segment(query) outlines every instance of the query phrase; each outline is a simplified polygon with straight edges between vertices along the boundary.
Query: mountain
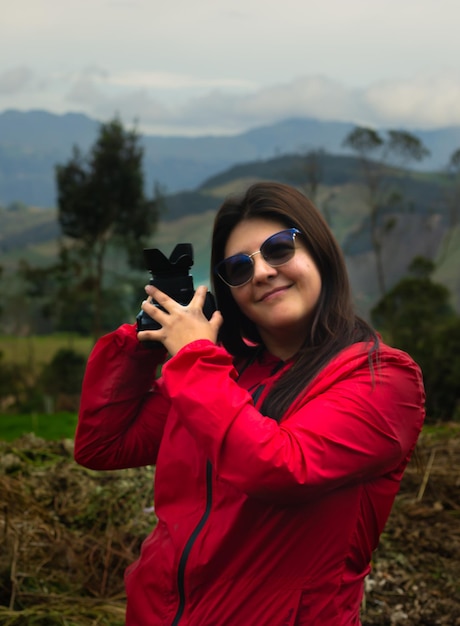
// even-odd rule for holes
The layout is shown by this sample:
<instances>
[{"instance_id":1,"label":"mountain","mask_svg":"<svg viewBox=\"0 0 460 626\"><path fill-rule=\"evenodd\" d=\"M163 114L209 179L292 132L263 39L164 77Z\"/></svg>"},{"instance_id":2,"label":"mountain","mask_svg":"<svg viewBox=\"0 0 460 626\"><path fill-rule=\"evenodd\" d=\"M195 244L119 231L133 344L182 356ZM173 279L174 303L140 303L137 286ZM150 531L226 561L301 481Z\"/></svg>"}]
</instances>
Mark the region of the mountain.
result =
<instances>
[{"instance_id":1,"label":"mountain","mask_svg":"<svg viewBox=\"0 0 460 626\"><path fill-rule=\"evenodd\" d=\"M141 137L145 150L144 162L146 181L146 190L149 195L156 181L169 193L195 189L212 176L238 164L270 159L277 156L303 154L312 150L322 150L335 155L347 154L341 143L355 124L334 121L328 122L307 118L284 120L274 124L257 128L232 136L172 137L145 135ZM0 205L5 206L13 202L42 207L54 207L56 203L54 171L55 166L66 162L71 156L74 144L86 153L97 137L99 122L82 114L70 113L59 115L37 110L26 112L8 110L0 113ZM431 156L419 166L425 170L435 170L444 168L452 152L460 147L460 126L427 131L413 131L431 151Z\"/></svg>"},{"instance_id":2,"label":"mountain","mask_svg":"<svg viewBox=\"0 0 460 626\"><path fill-rule=\"evenodd\" d=\"M440 255L449 224L449 205L446 194L446 181L441 175L434 173L393 171L393 177L387 179L388 186L401 192L402 203L394 206L385 217L392 223L385 238L383 255L387 285L390 286L407 273L408 264L418 254L438 260L435 279L448 287L453 295L454 306L460 311L460 285L458 281L458 269L460 262L460 225L453 231L448 254ZM148 244L169 254L177 242L191 242L195 251L195 263L192 271L197 284L209 282L209 253L212 227L214 216L224 197L244 190L252 181L269 179L291 184L306 189L305 159L300 156L287 155L235 165L210 177L195 189L166 194L159 227ZM361 313L365 315L378 296L375 269L375 259L372 251L369 223L369 210L365 200L366 194L358 159L350 156L340 156L323 153L319 156L321 176L315 202L328 218L335 235L345 254L352 285ZM33 267L48 266L56 261L60 232L56 210L14 204L6 208L0 207L0 289L20 289L17 274L18 263L24 259ZM114 252L108 264L109 270L119 289L134 274L127 266L123 255ZM146 277L138 272L135 279L141 286Z\"/></svg>"}]
</instances>

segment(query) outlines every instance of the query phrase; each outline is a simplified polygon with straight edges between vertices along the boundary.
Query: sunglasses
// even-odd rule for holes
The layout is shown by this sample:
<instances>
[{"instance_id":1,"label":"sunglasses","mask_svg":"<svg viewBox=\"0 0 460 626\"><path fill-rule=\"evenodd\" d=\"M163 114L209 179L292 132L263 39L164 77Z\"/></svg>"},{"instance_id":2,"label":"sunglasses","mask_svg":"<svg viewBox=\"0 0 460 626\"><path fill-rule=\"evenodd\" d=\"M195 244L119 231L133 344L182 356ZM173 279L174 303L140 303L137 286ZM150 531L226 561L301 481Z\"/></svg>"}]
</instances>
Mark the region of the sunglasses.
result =
<instances>
[{"instance_id":1,"label":"sunglasses","mask_svg":"<svg viewBox=\"0 0 460 626\"><path fill-rule=\"evenodd\" d=\"M301 234L299 230L295 228L290 228L274 234L265 240L262 244L259 250L249 255L245 254L237 254L229 257L221 261L215 268L215 273L230 287L238 287L246 284L254 277L254 264L253 257L260 253L266 263L273 267L277 267L286 263L293 258L295 251L295 240L296 236Z\"/></svg>"}]
</instances>

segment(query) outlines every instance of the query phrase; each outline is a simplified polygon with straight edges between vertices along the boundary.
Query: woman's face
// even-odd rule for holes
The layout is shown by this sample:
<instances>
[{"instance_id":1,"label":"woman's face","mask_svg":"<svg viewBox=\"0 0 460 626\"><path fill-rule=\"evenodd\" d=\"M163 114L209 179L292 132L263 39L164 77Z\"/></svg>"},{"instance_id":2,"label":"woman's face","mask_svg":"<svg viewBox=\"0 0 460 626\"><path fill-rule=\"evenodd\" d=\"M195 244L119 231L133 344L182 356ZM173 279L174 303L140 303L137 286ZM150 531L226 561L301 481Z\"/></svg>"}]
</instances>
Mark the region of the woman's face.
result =
<instances>
[{"instance_id":1,"label":"woman's face","mask_svg":"<svg viewBox=\"0 0 460 626\"><path fill-rule=\"evenodd\" d=\"M246 285L230 289L235 301L244 314L255 323L267 348L274 348L270 344L276 343L279 348L271 351L280 353L283 344L287 351L294 354L302 344L309 331L309 322L319 298L321 290L321 278L317 267L302 241L302 236L298 235L295 240L295 254L289 261L279 267L271 267L259 253L252 257L254 264L254 276ZM259 250L262 243L272 235L286 229L286 225L279 221L260 218L251 218L241 222L234 228L229 237L225 249L225 258L240 253L250 255Z\"/></svg>"}]
</instances>

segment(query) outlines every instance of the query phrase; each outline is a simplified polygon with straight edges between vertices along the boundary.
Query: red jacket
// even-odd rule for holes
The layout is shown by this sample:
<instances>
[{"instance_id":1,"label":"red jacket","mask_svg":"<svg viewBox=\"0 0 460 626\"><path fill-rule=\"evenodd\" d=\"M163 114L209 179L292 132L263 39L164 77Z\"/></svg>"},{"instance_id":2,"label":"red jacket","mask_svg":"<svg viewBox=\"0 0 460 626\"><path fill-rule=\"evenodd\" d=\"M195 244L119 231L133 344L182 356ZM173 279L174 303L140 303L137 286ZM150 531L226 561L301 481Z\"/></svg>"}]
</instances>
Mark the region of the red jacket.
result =
<instances>
[{"instance_id":1,"label":"red jacket","mask_svg":"<svg viewBox=\"0 0 460 626\"><path fill-rule=\"evenodd\" d=\"M158 524L143 544L140 558L126 570L127 626L358 626L364 579L423 422L424 394L420 370L406 353L381 345L373 373L369 367L366 345L358 343L338 354L308 387L307 392L292 405L280 423L259 413L258 408L273 382L289 364L268 355L248 366L239 378L229 353L206 340L190 343L164 365L161 380L152 381L162 350L153 351L139 344L134 327L126 325L99 340L89 360L83 386L80 417L75 439L75 459L85 467L104 470L156 464L154 495Z\"/></svg>"}]
</instances>

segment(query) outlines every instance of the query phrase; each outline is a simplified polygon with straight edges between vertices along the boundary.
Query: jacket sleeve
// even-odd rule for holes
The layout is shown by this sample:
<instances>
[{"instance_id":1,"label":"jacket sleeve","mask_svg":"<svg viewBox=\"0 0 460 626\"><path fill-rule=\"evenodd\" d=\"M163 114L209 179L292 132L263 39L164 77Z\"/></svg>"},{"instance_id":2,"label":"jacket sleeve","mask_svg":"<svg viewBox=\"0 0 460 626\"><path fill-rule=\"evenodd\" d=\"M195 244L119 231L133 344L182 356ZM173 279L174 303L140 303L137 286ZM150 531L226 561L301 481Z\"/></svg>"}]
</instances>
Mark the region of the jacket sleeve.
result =
<instances>
[{"instance_id":1,"label":"jacket sleeve","mask_svg":"<svg viewBox=\"0 0 460 626\"><path fill-rule=\"evenodd\" d=\"M150 349L137 340L135 326L126 324L115 331L99 339L89 357L83 382L78 422L75 437L75 459L79 464L95 470L118 469L155 464L170 403L161 392L161 387L155 380L157 368L164 361L166 353L163 349Z\"/></svg>"},{"instance_id":2,"label":"jacket sleeve","mask_svg":"<svg viewBox=\"0 0 460 626\"><path fill-rule=\"evenodd\" d=\"M406 465L421 429L424 416L424 393L420 370L407 354L388 348L380 355L373 372L369 366L367 352L351 347L327 366L312 384L303 399L296 402L280 424L261 415L254 406L250 395L235 382L229 354L209 342L202 341L185 347L164 367L163 376L174 410L208 455L220 477L250 495L297 502L346 484L370 480L402 468Z\"/></svg>"}]
</instances>

